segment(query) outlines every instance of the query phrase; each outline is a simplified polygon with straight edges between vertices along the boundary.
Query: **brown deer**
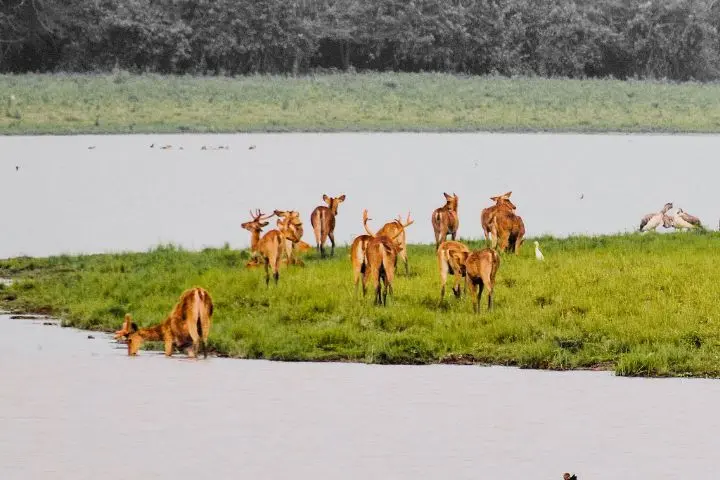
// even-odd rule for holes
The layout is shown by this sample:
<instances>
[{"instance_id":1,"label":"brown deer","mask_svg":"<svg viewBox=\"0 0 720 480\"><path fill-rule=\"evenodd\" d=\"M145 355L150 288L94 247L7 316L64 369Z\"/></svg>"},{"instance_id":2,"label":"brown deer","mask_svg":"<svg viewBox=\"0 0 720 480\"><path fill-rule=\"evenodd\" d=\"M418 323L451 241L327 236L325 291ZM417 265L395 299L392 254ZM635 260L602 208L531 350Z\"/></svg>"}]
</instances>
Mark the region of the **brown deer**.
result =
<instances>
[{"instance_id":1,"label":"brown deer","mask_svg":"<svg viewBox=\"0 0 720 480\"><path fill-rule=\"evenodd\" d=\"M500 256L494 249L488 248L474 251L468 255L465 264L466 280L466 284L469 288L474 311L479 312L480 308L479 303L484 286L488 291L488 310L492 310L495 281L496 274L500 264Z\"/></svg>"},{"instance_id":2,"label":"brown deer","mask_svg":"<svg viewBox=\"0 0 720 480\"><path fill-rule=\"evenodd\" d=\"M254 258L258 257L262 259L265 268L266 280L266 286L269 286L269 270L272 269L275 284L277 284L279 277L279 267L285 242L285 238L279 230L274 229L264 234L261 239L260 232L269 223L262 221L271 218L274 214L264 216L259 210L256 210L256 214L250 213L253 220L243 223L241 227L251 232L251 249ZM253 260L247 265L252 267Z\"/></svg>"},{"instance_id":3,"label":"brown deer","mask_svg":"<svg viewBox=\"0 0 720 480\"><path fill-rule=\"evenodd\" d=\"M322 198L329 206L319 206L315 208L311 214L311 223L314 233L318 250L323 258L325 257L324 243L328 237L331 243L331 256L334 256L335 241L334 238L335 218L338 214L338 207L347 197L343 194L336 198L330 197L324 194Z\"/></svg>"},{"instance_id":4,"label":"brown deer","mask_svg":"<svg viewBox=\"0 0 720 480\"><path fill-rule=\"evenodd\" d=\"M369 220L366 208L363 212L363 224L367 234L357 236L353 241L351 246L350 253L353 272L353 277L355 289L355 294L357 294L358 284L362 274L364 275L366 268L366 259L365 254L369 240L374 237L374 236L367 226L368 219Z\"/></svg>"},{"instance_id":5,"label":"brown deer","mask_svg":"<svg viewBox=\"0 0 720 480\"><path fill-rule=\"evenodd\" d=\"M442 207L435 209L432 215L431 220L434 231L436 243L436 251L441 243L445 241L449 233L453 242L456 238L457 231L459 227L458 206L458 197L454 192L452 196L445 193L443 193L446 199L446 204Z\"/></svg>"},{"instance_id":6,"label":"brown deer","mask_svg":"<svg viewBox=\"0 0 720 480\"><path fill-rule=\"evenodd\" d=\"M404 223L400 215L399 215L397 219L387 223L377 232L376 236L385 236L393 240L397 245L399 247L398 256L403 259L405 266L405 272L407 276L409 273L406 238L405 229L415 221L410 219L410 213L409 211Z\"/></svg>"},{"instance_id":7,"label":"brown deer","mask_svg":"<svg viewBox=\"0 0 720 480\"><path fill-rule=\"evenodd\" d=\"M465 269L465 263L470 251L466 245L456 241L443 241L438 248L437 253L438 264L440 272L441 284L440 304L444 299L446 282L448 273L454 275L455 279L453 290L454 295L458 298L460 297L460 285L462 278L466 276Z\"/></svg>"},{"instance_id":8,"label":"brown deer","mask_svg":"<svg viewBox=\"0 0 720 480\"><path fill-rule=\"evenodd\" d=\"M491 221L494 213L498 207L503 206L511 208L513 211L517 208L509 199L513 191L510 191L500 195L489 198L496 203L493 206L483 209L481 213L481 225L487 242L491 240L490 236L492 231L492 226Z\"/></svg>"},{"instance_id":9,"label":"brown deer","mask_svg":"<svg viewBox=\"0 0 720 480\"><path fill-rule=\"evenodd\" d=\"M502 203L494 211L491 216L492 248L499 248L500 252L509 251L513 251L516 255L519 254L520 247L524 240L525 230L524 223L521 217L515 214L513 209L508 204Z\"/></svg>"},{"instance_id":10,"label":"brown deer","mask_svg":"<svg viewBox=\"0 0 720 480\"><path fill-rule=\"evenodd\" d=\"M128 355L132 356L136 355L143 341L164 341L164 352L166 356L171 356L175 346L179 349L187 348L188 357L195 357L201 347L204 358L207 358L207 342L212 321L213 309L213 303L209 293L204 288L195 287L185 291L166 319L160 324L146 328L140 328L133 322L130 314L126 314L121 330L115 332L115 339L127 338Z\"/></svg>"},{"instance_id":11,"label":"brown deer","mask_svg":"<svg viewBox=\"0 0 720 480\"><path fill-rule=\"evenodd\" d=\"M296 246L302 241L301 239L304 232L303 226L299 212L290 210L284 211L278 210L274 210L274 214L280 217L277 222L278 229L284 237L285 252L288 264L302 266L305 264L295 254Z\"/></svg>"},{"instance_id":12,"label":"brown deer","mask_svg":"<svg viewBox=\"0 0 720 480\"><path fill-rule=\"evenodd\" d=\"M365 261L366 265L363 277L363 296L365 296L369 279L372 278L374 283L375 293L374 304L386 306L388 292L392 295L392 284L394 277L397 258L400 248L394 239L384 235L378 235L368 239L365 255ZM381 289L381 281L384 288Z\"/></svg>"}]
</instances>

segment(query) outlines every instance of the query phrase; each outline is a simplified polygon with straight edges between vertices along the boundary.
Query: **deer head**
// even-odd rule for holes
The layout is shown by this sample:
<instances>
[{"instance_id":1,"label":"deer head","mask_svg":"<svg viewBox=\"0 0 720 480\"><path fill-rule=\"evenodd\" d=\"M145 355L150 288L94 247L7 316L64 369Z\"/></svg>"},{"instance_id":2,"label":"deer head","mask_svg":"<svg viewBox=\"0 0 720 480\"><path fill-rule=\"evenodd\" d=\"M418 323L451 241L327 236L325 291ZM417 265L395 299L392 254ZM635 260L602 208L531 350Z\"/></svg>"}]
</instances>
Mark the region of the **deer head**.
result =
<instances>
[{"instance_id":1,"label":"deer head","mask_svg":"<svg viewBox=\"0 0 720 480\"><path fill-rule=\"evenodd\" d=\"M117 340L124 338L131 333L132 321L130 314L126 314L122 325L121 329L114 333L114 339Z\"/></svg>"},{"instance_id":2,"label":"deer head","mask_svg":"<svg viewBox=\"0 0 720 480\"><path fill-rule=\"evenodd\" d=\"M269 222L263 221L270 218L276 214L264 215L258 208L254 214L252 211L249 212L252 220L242 223L241 227L252 232L255 231L260 232Z\"/></svg>"},{"instance_id":3,"label":"deer head","mask_svg":"<svg viewBox=\"0 0 720 480\"><path fill-rule=\"evenodd\" d=\"M449 210L457 211L459 198L458 197L453 191L453 195L449 195L445 192L443 193L446 199L446 203L445 208Z\"/></svg>"},{"instance_id":4,"label":"deer head","mask_svg":"<svg viewBox=\"0 0 720 480\"><path fill-rule=\"evenodd\" d=\"M338 214L338 208L339 204L346 200L346 194L341 195L338 197L334 198L324 194L323 199L327 204L334 216Z\"/></svg>"}]
</instances>

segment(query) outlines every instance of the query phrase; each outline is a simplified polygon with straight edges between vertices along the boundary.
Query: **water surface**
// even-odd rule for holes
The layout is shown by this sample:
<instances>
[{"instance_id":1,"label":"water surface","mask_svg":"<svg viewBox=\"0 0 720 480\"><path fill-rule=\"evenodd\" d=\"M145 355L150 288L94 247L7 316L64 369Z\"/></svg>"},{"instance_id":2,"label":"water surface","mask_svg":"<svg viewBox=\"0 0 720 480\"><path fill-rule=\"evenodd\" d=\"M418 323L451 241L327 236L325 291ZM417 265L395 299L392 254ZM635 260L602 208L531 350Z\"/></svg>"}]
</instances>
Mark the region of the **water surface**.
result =
<instances>
[{"instance_id":1,"label":"water surface","mask_svg":"<svg viewBox=\"0 0 720 480\"><path fill-rule=\"evenodd\" d=\"M314 244L309 218L312 209L321 203L322 194L348 195L337 220L336 237L341 245L362 232L361 211L368 207L374 228L396 216L411 211L416 221L407 234L412 243L433 241L430 213L444 202L442 191L460 195L461 236L475 238L481 236L480 209L491 204L488 197L510 190L530 234L611 233L636 229L643 214L659 210L668 200L696 215L714 229L718 224L720 192L714 187L720 168L714 157L720 148L720 135L612 135L540 134L484 134L337 133L333 134L144 135L0 137L0 173L4 231L0 245L0 258L24 254L35 256L65 253L143 250L162 242L171 242L193 249L228 244L241 249L249 244L249 233L240 227L251 209L299 209L306 224L304 240ZM201 150L205 147L229 146L229 150Z\"/></svg>"},{"instance_id":2,"label":"water surface","mask_svg":"<svg viewBox=\"0 0 720 480\"><path fill-rule=\"evenodd\" d=\"M0 315L0 476L3 480L48 479L209 478L388 479L458 479L503 478L560 480L563 471L576 471L581 479L645 478L650 479L715 478L717 470L720 382L700 379L626 379L604 372L550 372L474 366L372 366L359 364L283 363L213 358L197 361L181 357L166 359L161 354L145 352L128 359L125 349L104 335L43 325L43 321L11 320Z\"/></svg>"}]
</instances>

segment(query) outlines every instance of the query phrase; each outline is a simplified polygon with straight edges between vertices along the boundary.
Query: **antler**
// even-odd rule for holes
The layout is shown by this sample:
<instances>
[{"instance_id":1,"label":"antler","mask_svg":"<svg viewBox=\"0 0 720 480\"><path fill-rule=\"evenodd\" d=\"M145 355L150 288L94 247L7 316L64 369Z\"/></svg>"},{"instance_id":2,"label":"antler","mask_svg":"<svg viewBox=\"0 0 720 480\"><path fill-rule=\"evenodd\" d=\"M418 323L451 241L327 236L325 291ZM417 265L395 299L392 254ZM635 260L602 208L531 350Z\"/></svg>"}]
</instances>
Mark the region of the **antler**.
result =
<instances>
[{"instance_id":1,"label":"antler","mask_svg":"<svg viewBox=\"0 0 720 480\"><path fill-rule=\"evenodd\" d=\"M368 235L374 237L374 233L371 231L367 225L367 221L372 219L368 218L368 214L367 209L363 209L363 224L364 228Z\"/></svg>"},{"instance_id":2,"label":"antler","mask_svg":"<svg viewBox=\"0 0 720 480\"><path fill-rule=\"evenodd\" d=\"M276 214L274 213L269 214L271 215L266 215L261 212L260 209L256 209L256 211L254 214L251 209L249 212L251 217L252 217L253 221L259 221L266 220L274 216Z\"/></svg>"},{"instance_id":3,"label":"antler","mask_svg":"<svg viewBox=\"0 0 720 480\"><path fill-rule=\"evenodd\" d=\"M400 215L399 214L398 219L404 228L405 228L414 223L414 220L411 220L410 217L410 212L408 212L405 223L403 223Z\"/></svg>"}]
</instances>

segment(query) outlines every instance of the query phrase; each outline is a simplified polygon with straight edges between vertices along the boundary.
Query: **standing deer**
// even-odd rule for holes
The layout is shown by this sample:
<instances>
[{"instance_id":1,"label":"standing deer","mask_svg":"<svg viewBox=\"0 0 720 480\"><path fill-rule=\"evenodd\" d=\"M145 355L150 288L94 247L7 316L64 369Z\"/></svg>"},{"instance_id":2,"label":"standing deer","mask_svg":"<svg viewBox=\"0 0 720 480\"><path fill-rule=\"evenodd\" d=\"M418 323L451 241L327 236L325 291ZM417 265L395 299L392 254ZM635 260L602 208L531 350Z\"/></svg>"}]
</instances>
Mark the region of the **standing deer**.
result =
<instances>
[{"instance_id":1,"label":"standing deer","mask_svg":"<svg viewBox=\"0 0 720 480\"><path fill-rule=\"evenodd\" d=\"M207 358L207 344L214 307L209 293L201 287L195 287L185 291L166 319L162 323L148 328L140 328L133 322L130 314L126 314L121 330L115 332L115 339L127 338L128 350L128 355L132 356L136 355L143 341L162 341L164 345L164 352L167 357L172 355L174 346L180 349L187 347L187 355L194 358L201 347L204 358Z\"/></svg>"},{"instance_id":2,"label":"standing deer","mask_svg":"<svg viewBox=\"0 0 720 480\"><path fill-rule=\"evenodd\" d=\"M260 232L269 223L262 221L271 218L274 214L265 216L257 209L256 214L250 213L252 220L244 223L240 226L251 232L251 249L254 257L260 257L263 261L265 269L266 279L266 286L269 286L269 270L272 269L275 284L277 284L279 277L279 267L285 242L285 238L279 230L274 229L266 233L260 239Z\"/></svg>"},{"instance_id":3,"label":"standing deer","mask_svg":"<svg viewBox=\"0 0 720 480\"><path fill-rule=\"evenodd\" d=\"M479 303L484 286L488 291L488 310L492 309L496 273L499 267L500 261L500 256L494 249L488 248L483 249L474 251L468 255L465 265L466 277L466 283L469 288L473 304L473 310L477 313L480 309Z\"/></svg>"},{"instance_id":4,"label":"standing deer","mask_svg":"<svg viewBox=\"0 0 720 480\"><path fill-rule=\"evenodd\" d=\"M399 248L398 252L398 256L404 260L406 276L409 274L406 237L405 230L408 226L414 223L414 220L410 220L410 213L409 211L404 224L400 215L399 215L397 219L387 223L377 232L376 236L386 236L396 242Z\"/></svg>"},{"instance_id":5,"label":"standing deer","mask_svg":"<svg viewBox=\"0 0 720 480\"><path fill-rule=\"evenodd\" d=\"M517 255L519 252L525 233L524 223L521 217L515 214L515 207L507 200L499 203L490 215L490 220L492 236L492 247L495 248L499 246L500 251L512 251Z\"/></svg>"},{"instance_id":6,"label":"standing deer","mask_svg":"<svg viewBox=\"0 0 720 480\"><path fill-rule=\"evenodd\" d=\"M461 293L460 288L461 279L466 276L465 266L466 260L470 252L469 248L460 242L454 241L443 241L438 248L437 253L438 264L440 273L441 283L440 304L444 299L446 282L448 273L454 275L455 279L453 290L454 295L459 298Z\"/></svg>"},{"instance_id":7,"label":"standing deer","mask_svg":"<svg viewBox=\"0 0 720 480\"><path fill-rule=\"evenodd\" d=\"M367 221L369 220L366 208L363 212L363 225L367 233L367 234L357 236L352 243L350 253L353 272L353 279L355 287L355 292L357 295L358 284L362 273L364 275L366 268L366 261L365 254L369 240L374 236L367 226Z\"/></svg>"},{"instance_id":8,"label":"standing deer","mask_svg":"<svg viewBox=\"0 0 720 480\"><path fill-rule=\"evenodd\" d=\"M290 210L286 211L274 210L274 214L279 217L277 224L278 228L283 236L288 265L292 264L302 266L305 264L295 255L295 250L302 240L301 239L304 232L302 223L300 219L299 212Z\"/></svg>"},{"instance_id":9,"label":"standing deer","mask_svg":"<svg viewBox=\"0 0 720 480\"><path fill-rule=\"evenodd\" d=\"M496 203L493 206L483 209L481 213L481 225L485 235L486 241L491 241L492 226L491 221L496 210L502 206L511 208L513 211L517 208L509 199L513 191L510 191L500 195L489 198ZM497 240L493 239L493 242Z\"/></svg>"},{"instance_id":10,"label":"standing deer","mask_svg":"<svg viewBox=\"0 0 720 480\"><path fill-rule=\"evenodd\" d=\"M449 233L453 242L456 238L457 231L459 227L458 206L458 197L454 192L452 196L445 193L443 193L446 199L445 205L434 210L431 219L432 224L434 231L436 243L436 251L441 243L445 241Z\"/></svg>"},{"instance_id":11,"label":"standing deer","mask_svg":"<svg viewBox=\"0 0 720 480\"><path fill-rule=\"evenodd\" d=\"M366 293L368 280L372 278L375 289L375 295L374 304L386 306L388 291L392 295L392 283L394 279L395 269L397 261L397 256L400 248L394 240L384 235L378 235L369 239L367 245L365 255L365 261L366 265L363 277L363 297ZM381 289L381 281L384 288Z\"/></svg>"},{"instance_id":12,"label":"standing deer","mask_svg":"<svg viewBox=\"0 0 720 480\"><path fill-rule=\"evenodd\" d=\"M330 197L324 194L322 198L329 206L319 206L315 208L311 214L311 222L315 237L318 250L323 258L325 257L324 243L328 237L331 243L331 256L334 256L335 241L334 238L335 218L338 214L338 206L347 198L344 194L336 198Z\"/></svg>"}]
</instances>

